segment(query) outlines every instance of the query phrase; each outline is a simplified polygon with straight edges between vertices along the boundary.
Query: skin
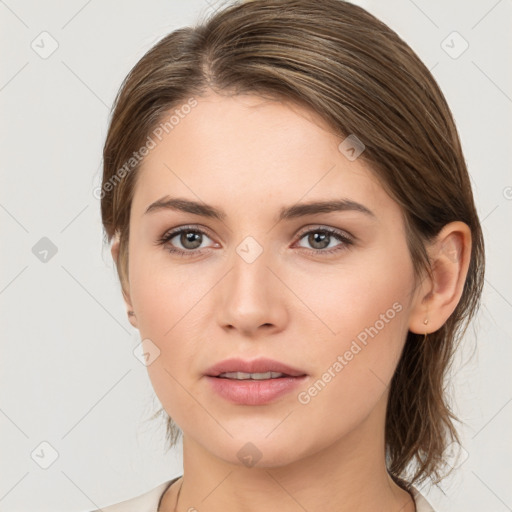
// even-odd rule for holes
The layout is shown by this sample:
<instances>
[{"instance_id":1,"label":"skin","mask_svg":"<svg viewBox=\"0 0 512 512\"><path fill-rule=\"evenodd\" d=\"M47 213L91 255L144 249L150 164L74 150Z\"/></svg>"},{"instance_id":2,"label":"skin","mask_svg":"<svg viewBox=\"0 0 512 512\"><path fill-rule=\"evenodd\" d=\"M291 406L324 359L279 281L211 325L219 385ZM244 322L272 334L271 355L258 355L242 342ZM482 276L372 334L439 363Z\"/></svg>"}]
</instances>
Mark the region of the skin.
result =
<instances>
[{"instance_id":1,"label":"skin","mask_svg":"<svg viewBox=\"0 0 512 512\"><path fill-rule=\"evenodd\" d=\"M348 160L337 147L341 141L316 114L295 105L248 95L228 97L212 93L196 98L199 104L145 157L135 189L130 217L129 274L125 299L132 324L161 351L148 368L150 379L162 406L183 430L184 476L165 493L161 511L173 511L178 488L183 482L177 510L240 511L382 511L411 512L416 509L410 495L392 482L386 470L384 455L384 424L389 385L409 330L420 333L437 331L454 310L460 298L469 263L471 238L469 228L462 221L446 225L428 251L435 264L434 281L426 277L415 284L400 206L386 194L362 159ZM306 385L264 406L235 405L212 392L203 374L207 367L231 356L252 360L263 355L302 369L308 376ZM297 400L298 391L307 390L349 349L353 340L397 302L402 308L306 405ZM275 222L281 208L299 203L342 198L359 202L374 212L374 218L357 211L328 212ZM166 195L212 204L227 213L223 221L169 209L143 213L150 204ZM199 240L200 250L177 236L164 246L154 243L173 228L191 225L208 233ZM331 236L328 249L319 248L304 232L327 227L352 235L354 242L348 246ZM235 251L246 236L252 236L264 251L250 264ZM236 454L248 441L257 447L262 456L254 467L246 467ZM185 257L168 252L172 246L195 254ZM117 262L118 240L112 245L112 255ZM321 252L337 247L343 249L327 255Z\"/></svg>"}]
</instances>

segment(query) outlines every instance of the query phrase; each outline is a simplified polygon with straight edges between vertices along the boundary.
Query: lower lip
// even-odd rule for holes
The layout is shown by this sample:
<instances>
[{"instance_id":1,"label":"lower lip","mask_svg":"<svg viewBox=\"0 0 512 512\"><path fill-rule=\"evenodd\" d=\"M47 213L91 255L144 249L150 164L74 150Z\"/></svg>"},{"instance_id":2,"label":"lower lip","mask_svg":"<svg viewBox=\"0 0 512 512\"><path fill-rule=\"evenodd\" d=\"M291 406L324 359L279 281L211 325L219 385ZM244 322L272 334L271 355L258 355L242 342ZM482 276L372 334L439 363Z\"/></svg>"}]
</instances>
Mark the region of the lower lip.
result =
<instances>
[{"instance_id":1,"label":"lower lip","mask_svg":"<svg viewBox=\"0 0 512 512\"><path fill-rule=\"evenodd\" d=\"M295 377L286 377L273 379L257 380L239 380L205 376L215 392L227 400L238 404L249 405L261 405L269 403L285 394L294 390L304 382L307 376Z\"/></svg>"}]
</instances>

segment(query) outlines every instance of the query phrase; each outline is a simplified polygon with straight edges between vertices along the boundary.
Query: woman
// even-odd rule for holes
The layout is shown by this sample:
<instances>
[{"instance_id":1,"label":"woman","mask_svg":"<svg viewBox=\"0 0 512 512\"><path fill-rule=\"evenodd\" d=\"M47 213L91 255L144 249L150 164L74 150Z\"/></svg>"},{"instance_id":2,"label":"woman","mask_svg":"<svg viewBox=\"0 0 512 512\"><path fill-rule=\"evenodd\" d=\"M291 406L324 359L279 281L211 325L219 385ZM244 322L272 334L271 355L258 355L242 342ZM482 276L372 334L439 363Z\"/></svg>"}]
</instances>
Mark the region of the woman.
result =
<instances>
[{"instance_id":1,"label":"woman","mask_svg":"<svg viewBox=\"0 0 512 512\"><path fill-rule=\"evenodd\" d=\"M439 481L445 473L443 453L458 437L442 383L456 345L478 307L483 282L484 256L482 233L458 136L449 108L432 75L398 35L360 7L338 0L256 0L234 3L196 27L178 29L157 43L131 70L117 97L105 145L101 208L103 224L116 264L130 321L139 331L151 382L168 418L169 447L183 434L184 474L126 502L106 507L104 511L269 510L426 512L433 510L417 488L425 480Z\"/></svg>"}]
</instances>

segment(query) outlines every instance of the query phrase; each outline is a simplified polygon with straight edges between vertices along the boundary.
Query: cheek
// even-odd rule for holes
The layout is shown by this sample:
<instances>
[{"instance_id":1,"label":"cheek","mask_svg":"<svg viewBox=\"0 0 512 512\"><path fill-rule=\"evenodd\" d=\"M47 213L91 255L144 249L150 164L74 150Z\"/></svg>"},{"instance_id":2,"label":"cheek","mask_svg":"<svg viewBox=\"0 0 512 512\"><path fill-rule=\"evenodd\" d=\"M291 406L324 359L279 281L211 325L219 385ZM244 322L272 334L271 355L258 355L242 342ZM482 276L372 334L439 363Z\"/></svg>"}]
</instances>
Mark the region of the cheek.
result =
<instances>
[{"instance_id":1,"label":"cheek","mask_svg":"<svg viewBox=\"0 0 512 512\"><path fill-rule=\"evenodd\" d=\"M156 259L135 251L130 261L130 293L134 308L137 313L137 324L141 339L149 339L159 349L159 355L147 368L154 390L168 413L178 422L182 415L187 416L194 403L184 389L189 387L193 371L200 370L193 365L204 341L205 323L207 327L211 321L205 317L205 306L211 286L204 271L197 271L188 266L168 265L164 262L155 262Z\"/></svg>"},{"instance_id":2,"label":"cheek","mask_svg":"<svg viewBox=\"0 0 512 512\"><path fill-rule=\"evenodd\" d=\"M317 372L310 386L304 389L299 401L313 412L312 417L322 417L322 411L344 411L333 423L333 428L340 428L341 423L347 428L354 426L370 412L387 388L392 377L400 356L408 329L408 311L413 274L411 261L407 258L407 252L398 254L384 254L360 266L334 272L328 277L304 277L303 284L294 290L300 296L307 297L308 306L322 322L309 313L300 328L301 332L317 332L314 354L314 367ZM312 354L306 342L303 352Z\"/></svg>"},{"instance_id":3,"label":"cheek","mask_svg":"<svg viewBox=\"0 0 512 512\"><path fill-rule=\"evenodd\" d=\"M204 329L195 329L191 324L196 321L201 297L206 293L199 277L184 276L179 268L163 269L155 266L139 264L138 268L134 268L133 281L131 279L131 290L134 308L137 312L138 327L141 339L150 339L159 351L158 357L147 367L148 375L156 395L166 411L181 428L192 418L202 419L201 412L187 390L191 388L191 373L194 369L194 356L200 348L197 344L201 341L196 334L204 333ZM137 258L133 259L133 266L137 266Z\"/></svg>"},{"instance_id":4,"label":"cheek","mask_svg":"<svg viewBox=\"0 0 512 512\"><path fill-rule=\"evenodd\" d=\"M385 331L389 334L394 330L403 331L406 315L405 310L409 305L413 279L413 268L406 248L397 244L396 250L387 247L364 254L355 253L337 266L322 266L287 269L281 268L283 280L293 293L291 299L287 299L294 308L293 322L299 322L308 334L315 330L318 337L334 347L342 349L345 342L360 336L362 342L368 334L368 329L375 333L374 326L380 333ZM299 299L295 301L293 294Z\"/></svg>"},{"instance_id":5,"label":"cheek","mask_svg":"<svg viewBox=\"0 0 512 512\"><path fill-rule=\"evenodd\" d=\"M201 300L211 288L208 284L205 273L197 270L192 272L189 266L172 265L160 257L156 258L134 252L133 257L130 261L130 293L134 308L137 312L138 327L142 337L153 338L165 342L171 339L188 324L189 328L191 320L197 316L198 306Z\"/></svg>"}]
</instances>

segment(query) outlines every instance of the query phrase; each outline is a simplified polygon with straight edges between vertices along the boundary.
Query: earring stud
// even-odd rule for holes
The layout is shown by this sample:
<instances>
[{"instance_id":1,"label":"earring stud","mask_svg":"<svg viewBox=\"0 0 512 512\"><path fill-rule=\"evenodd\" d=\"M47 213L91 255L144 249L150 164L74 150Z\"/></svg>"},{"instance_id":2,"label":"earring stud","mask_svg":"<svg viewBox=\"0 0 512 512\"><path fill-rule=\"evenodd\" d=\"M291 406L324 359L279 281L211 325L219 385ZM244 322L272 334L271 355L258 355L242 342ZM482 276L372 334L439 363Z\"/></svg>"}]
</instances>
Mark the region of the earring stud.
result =
<instances>
[{"instance_id":1,"label":"earring stud","mask_svg":"<svg viewBox=\"0 0 512 512\"><path fill-rule=\"evenodd\" d=\"M427 333L425 329L424 337L424 341L426 341L427 337ZM425 326L428 324L428 319L425 319L423 322Z\"/></svg>"}]
</instances>

